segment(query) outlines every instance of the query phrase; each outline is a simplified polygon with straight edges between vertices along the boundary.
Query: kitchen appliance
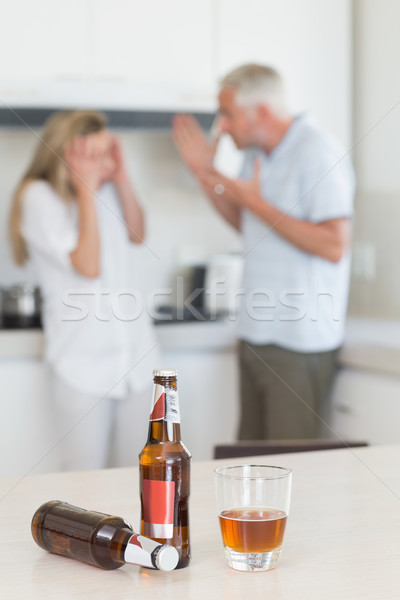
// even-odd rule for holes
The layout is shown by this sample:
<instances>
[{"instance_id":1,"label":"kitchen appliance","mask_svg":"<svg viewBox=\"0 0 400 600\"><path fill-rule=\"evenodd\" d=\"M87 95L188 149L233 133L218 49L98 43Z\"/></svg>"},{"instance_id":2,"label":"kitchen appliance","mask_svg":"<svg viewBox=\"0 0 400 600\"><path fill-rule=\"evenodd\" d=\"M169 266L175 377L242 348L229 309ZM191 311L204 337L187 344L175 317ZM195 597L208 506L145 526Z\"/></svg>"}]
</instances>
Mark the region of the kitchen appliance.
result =
<instances>
[{"instance_id":1,"label":"kitchen appliance","mask_svg":"<svg viewBox=\"0 0 400 600\"><path fill-rule=\"evenodd\" d=\"M183 293L179 300L177 297L174 305L162 305L157 307L157 313L154 319L155 324L174 323L181 321L185 322L192 321L207 321L210 317L204 307L204 286L206 271L206 265L194 265L185 270L184 284Z\"/></svg>"},{"instance_id":2,"label":"kitchen appliance","mask_svg":"<svg viewBox=\"0 0 400 600\"><path fill-rule=\"evenodd\" d=\"M218 318L228 316L234 320L239 303L243 271L243 260L240 253L221 253L213 255L203 264L194 265L186 270L184 294L176 299L176 303L172 305L165 305L157 307L157 313L154 319L155 323L175 323L179 321L214 321Z\"/></svg>"},{"instance_id":3,"label":"kitchen appliance","mask_svg":"<svg viewBox=\"0 0 400 600\"><path fill-rule=\"evenodd\" d=\"M30 283L20 283L7 288L2 288L1 299L1 319L3 328L22 328L41 327L41 322L40 316L41 308L41 301L40 288Z\"/></svg>"},{"instance_id":4,"label":"kitchen appliance","mask_svg":"<svg viewBox=\"0 0 400 600\"><path fill-rule=\"evenodd\" d=\"M244 262L241 253L220 253L212 256L209 260L206 269L204 288L204 307L211 316L216 315L228 315L233 318L237 311L242 281Z\"/></svg>"}]
</instances>

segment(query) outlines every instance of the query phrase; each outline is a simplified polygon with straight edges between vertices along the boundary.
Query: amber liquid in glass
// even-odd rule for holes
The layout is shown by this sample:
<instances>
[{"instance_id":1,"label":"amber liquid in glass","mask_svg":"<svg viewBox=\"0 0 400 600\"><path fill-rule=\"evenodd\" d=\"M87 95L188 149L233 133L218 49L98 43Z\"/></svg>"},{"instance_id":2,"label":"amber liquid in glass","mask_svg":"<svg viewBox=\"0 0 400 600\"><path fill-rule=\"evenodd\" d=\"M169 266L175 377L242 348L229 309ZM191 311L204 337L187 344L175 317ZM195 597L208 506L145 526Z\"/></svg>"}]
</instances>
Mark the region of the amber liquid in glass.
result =
<instances>
[{"instance_id":1,"label":"amber liquid in glass","mask_svg":"<svg viewBox=\"0 0 400 600\"><path fill-rule=\"evenodd\" d=\"M287 517L286 513L280 510L260 507L242 507L222 511L219 516L219 520L223 541L225 546L237 552L244 553L262 553L269 552L282 546Z\"/></svg>"}]
</instances>

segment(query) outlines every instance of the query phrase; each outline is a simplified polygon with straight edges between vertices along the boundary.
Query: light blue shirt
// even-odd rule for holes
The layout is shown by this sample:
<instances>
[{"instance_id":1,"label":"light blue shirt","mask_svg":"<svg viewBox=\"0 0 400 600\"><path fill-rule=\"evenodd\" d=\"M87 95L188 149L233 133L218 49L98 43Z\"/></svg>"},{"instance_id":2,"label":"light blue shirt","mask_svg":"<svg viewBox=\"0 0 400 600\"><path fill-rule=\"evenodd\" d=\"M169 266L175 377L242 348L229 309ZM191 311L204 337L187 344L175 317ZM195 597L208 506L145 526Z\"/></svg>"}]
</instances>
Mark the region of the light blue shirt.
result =
<instances>
[{"instance_id":1,"label":"light blue shirt","mask_svg":"<svg viewBox=\"0 0 400 600\"><path fill-rule=\"evenodd\" d=\"M244 238L244 290L239 317L238 333L240 338L256 344L275 344L294 351L307 352L327 351L338 347L343 342L350 273L350 251L337 264L304 252L287 241L261 220L248 211L242 211L242 230ZM277 147L269 154L254 148L246 150L240 177L247 180L253 177L255 158L261 161L261 192L264 199L284 213L296 218L314 223L345 217L352 218L355 182L353 170L348 155L329 135L321 131L307 116L299 116L294 121Z\"/></svg>"}]
</instances>

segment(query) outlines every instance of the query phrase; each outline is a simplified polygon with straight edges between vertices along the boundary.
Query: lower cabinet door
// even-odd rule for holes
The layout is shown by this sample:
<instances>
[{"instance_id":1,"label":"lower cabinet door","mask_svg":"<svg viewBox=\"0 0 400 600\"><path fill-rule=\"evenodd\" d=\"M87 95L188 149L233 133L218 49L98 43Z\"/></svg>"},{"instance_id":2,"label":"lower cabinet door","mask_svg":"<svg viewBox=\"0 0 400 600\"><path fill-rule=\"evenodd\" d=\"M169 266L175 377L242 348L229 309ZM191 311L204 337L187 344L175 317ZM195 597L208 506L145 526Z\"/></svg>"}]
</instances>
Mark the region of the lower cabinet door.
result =
<instances>
[{"instance_id":1,"label":"lower cabinet door","mask_svg":"<svg viewBox=\"0 0 400 600\"><path fill-rule=\"evenodd\" d=\"M222 443L230 443L236 440L239 413L239 401L237 359L236 350L231 348L224 350L207 351L197 350L164 349L165 364L178 369L178 384L181 419L181 427L182 439L192 454L194 460L208 460L213 458L214 445Z\"/></svg>"},{"instance_id":2,"label":"lower cabinet door","mask_svg":"<svg viewBox=\"0 0 400 600\"><path fill-rule=\"evenodd\" d=\"M1 451L0 472L0 477L13 477L54 471L58 469L57 443L58 438L53 419L52 410L52 405L48 390L48 377L47 368L40 359L0 359L1 414L2 418L0 422L0 447Z\"/></svg>"},{"instance_id":3,"label":"lower cabinet door","mask_svg":"<svg viewBox=\"0 0 400 600\"><path fill-rule=\"evenodd\" d=\"M400 442L400 377L393 375L365 371L354 369L344 368L339 371L333 388L332 399L332 412L331 425L333 435L339 435L342 439L351 440L367 441L371 444L387 444Z\"/></svg>"}]
</instances>

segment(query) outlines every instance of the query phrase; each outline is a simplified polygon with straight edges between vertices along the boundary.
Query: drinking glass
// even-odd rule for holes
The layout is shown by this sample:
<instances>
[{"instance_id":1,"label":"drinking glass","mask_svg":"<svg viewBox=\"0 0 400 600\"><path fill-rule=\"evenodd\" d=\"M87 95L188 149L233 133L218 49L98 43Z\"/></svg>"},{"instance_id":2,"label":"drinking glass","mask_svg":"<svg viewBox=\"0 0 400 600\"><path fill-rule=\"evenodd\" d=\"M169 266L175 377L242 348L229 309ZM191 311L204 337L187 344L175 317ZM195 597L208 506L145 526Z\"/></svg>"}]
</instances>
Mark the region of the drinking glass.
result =
<instances>
[{"instance_id":1,"label":"drinking glass","mask_svg":"<svg viewBox=\"0 0 400 600\"><path fill-rule=\"evenodd\" d=\"M281 551L290 502L292 470L283 467L263 465L240 465L220 467L214 470L215 487L219 522L228 565L234 569L242 571L264 571L272 569L276 566Z\"/></svg>"}]
</instances>

